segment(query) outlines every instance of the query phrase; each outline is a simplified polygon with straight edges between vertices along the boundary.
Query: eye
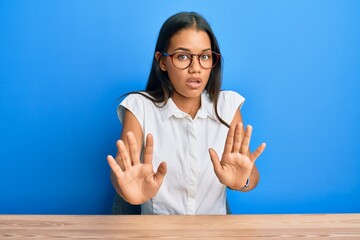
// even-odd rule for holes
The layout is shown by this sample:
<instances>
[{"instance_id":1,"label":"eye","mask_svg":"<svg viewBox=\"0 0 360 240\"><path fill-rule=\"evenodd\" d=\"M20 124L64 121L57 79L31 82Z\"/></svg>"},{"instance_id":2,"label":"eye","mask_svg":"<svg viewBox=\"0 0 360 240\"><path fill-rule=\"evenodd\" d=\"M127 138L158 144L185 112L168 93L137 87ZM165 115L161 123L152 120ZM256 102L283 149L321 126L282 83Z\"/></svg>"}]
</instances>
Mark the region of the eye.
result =
<instances>
[{"instance_id":1,"label":"eye","mask_svg":"<svg viewBox=\"0 0 360 240\"><path fill-rule=\"evenodd\" d=\"M211 59L211 54L209 53L204 53L206 54L202 54L200 57L201 62L202 61L206 61Z\"/></svg>"},{"instance_id":2,"label":"eye","mask_svg":"<svg viewBox=\"0 0 360 240\"><path fill-rule=\"evenodd\" d=\"M180 61L186 61L190 59L191 58L189 54L187 53L179 53L176 55L176 59Z\"/></svg>"}]
</instances>

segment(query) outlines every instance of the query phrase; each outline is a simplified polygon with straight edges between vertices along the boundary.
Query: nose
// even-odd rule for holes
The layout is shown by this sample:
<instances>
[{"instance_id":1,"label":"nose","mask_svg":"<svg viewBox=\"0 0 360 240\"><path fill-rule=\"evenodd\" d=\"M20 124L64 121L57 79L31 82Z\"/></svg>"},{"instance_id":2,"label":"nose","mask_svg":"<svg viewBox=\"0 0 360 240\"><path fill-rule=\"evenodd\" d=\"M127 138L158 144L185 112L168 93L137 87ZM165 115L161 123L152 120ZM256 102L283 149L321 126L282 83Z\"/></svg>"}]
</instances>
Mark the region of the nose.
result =
<instances>
[{"instance_id":1,"label":"nose","mask_svg":"<svg viewBox=\"0 0 360 240\"><path fill-rule=\"evenodd\" d=\"M188 67L190 73L199 73L201 72L201 68L202 68L199 61L199 56L195 55L194 55L191 63L189 67L189 69Z\"/></svg>"}]
</instances>

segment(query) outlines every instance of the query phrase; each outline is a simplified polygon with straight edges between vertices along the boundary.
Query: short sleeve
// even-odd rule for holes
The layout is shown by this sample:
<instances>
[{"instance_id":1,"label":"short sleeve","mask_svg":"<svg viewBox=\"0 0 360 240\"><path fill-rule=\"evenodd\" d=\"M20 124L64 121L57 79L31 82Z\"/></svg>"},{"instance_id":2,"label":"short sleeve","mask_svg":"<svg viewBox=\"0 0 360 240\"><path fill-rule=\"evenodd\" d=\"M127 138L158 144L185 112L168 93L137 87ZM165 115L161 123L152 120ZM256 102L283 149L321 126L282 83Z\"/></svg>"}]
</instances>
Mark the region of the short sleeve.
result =
<instances>
[{"instance_id":1,"label":"short sleeve","mask_svg":"<svg viewBox=\"0 0 360 240\"><path fill-rule=\"evenodd\" d=\"M242 107L245 101L245 98L238 93L233 91L221 91L219 95L218 106L218 110L220 117L226 121L227 123L231 123L231 121L232 121L236 111Z\"/></svg>"},{"instance_id":2,"label":"short sleeve","mask_svg":"<svg viewBox=\"0 0 360 240\"><path fill-rule=\"evenodd\" d=\"M117 109L117 115L122 125L123 123L125 113L125 109L126 109L133 113L142 127L143 127L144 113L145 109L143 96L139 94L130 94L120 103Z\"/></svg>"}]
</instances>

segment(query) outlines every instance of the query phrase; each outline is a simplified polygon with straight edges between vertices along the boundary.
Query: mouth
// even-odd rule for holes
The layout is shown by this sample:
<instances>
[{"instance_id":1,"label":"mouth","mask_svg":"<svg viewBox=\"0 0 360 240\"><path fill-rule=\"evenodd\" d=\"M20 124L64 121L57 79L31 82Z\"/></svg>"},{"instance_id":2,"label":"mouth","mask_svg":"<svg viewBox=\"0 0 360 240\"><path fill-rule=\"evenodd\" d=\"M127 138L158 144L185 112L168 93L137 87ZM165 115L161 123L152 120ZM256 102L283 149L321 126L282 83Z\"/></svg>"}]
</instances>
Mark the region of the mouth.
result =
<instances>
[{"instance_id":1,"label":"mouth","mask_svg":"<svg viewBox=\"0 0 360 240\"><path fill-rule=\"evenodd\" d=\"M189 78L186 82L187 85L191 88L196 89L194 88L199 88L201 85L201 78Z\"/></svg>"}]
</instances>

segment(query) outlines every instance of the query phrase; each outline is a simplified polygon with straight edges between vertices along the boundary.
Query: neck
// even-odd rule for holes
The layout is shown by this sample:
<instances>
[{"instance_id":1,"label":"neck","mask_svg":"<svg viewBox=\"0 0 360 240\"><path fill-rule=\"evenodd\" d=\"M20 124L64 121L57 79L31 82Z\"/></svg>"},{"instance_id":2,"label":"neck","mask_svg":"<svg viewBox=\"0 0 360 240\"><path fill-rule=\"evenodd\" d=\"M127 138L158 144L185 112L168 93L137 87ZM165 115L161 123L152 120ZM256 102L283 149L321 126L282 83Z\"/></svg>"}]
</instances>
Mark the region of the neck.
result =
<instances>
[{"instance_id":1,"label":"neck","mask_svg":"<svg viewBox=\"0 0 360 240\"><path fill-rule=\"evenodd\" d=\"M197 113L200 108L201 104L201 96L199 96L195 98L188 98L174 94L172 97L172 99L176 106L182 111L188 114L194 119Z\"/></svg>"}]
</instances>

